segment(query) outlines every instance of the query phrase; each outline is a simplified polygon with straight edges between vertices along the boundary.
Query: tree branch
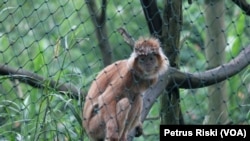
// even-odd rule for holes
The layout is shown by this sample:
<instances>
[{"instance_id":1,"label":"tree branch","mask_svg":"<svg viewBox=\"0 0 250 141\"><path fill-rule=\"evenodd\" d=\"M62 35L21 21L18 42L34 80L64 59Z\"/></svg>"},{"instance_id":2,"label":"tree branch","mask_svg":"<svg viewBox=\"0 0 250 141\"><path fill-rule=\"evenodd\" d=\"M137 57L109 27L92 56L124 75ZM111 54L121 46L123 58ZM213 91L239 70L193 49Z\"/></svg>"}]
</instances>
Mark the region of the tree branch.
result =
<instances>
[{"instance_id":1,"label":"tree branch","mask_svg":"<svg viewBox=\"0 0 250 141\"><path fill-rule=\"evenodd\" d=\"M161 17L160 12L157 6L156 0L141 0L141 5L143 9L144 14L149 28L149 30L151 34L152 35L153 35L158 38L161 38L162 32L162 21Z\"/></svg>"},{"instance_id":2,"label":"tree branch","mask_svg":"<svg viewBox=\"0 0 250 141\"><path fill-rule=\"evenodd\" d=\"M231 0L237 5L244 11L246 15L250 16L250 5L245 1L247 0Z\"/></svg>"},{"instance_id":3,"label":"tree branch","mask_svg":"<svg viewBox=\"0 0 250 141\"><path fill-rule=\"evenodd\" d=\"M83 92L82 92L75 87L74 85L67 83L57 83L57 82L53 80L49 80L44 78L43 77L29 71L19 68L17 69L10 67L9 66L0 64L0 75L3 75L7 76L12 79L17 79L21 82L25 83L33 87L43 89L48 87L55 90L62 94L69 94L69 96L75 99L81 98L80 97L80 95L83 95Z\"/></svg>"},{"instance_id":4,"label":"tree branch","mask_svg":"<svg viewBox=\"0 0 250 141\"><path fill-rule=\"evenodd\" d=\"M124 40L131 48L132 50L133 48L133 44L134 46L135 41L131 35L123 28L118 28L117 31L118 32L121 34Z\"/></svg>"},{"instance_id":5,"label":"tree branch","mask_svg":"<svg viewBox=\"0 0 250 141\"><path fill-rule=\"evenodd\" d=\"M191 73L187 73L181 72L177 70L171 69L170 73L170 77L172 85L175 85L179 87L179 88L183 88L188 89L205 87L210 85L218 83L227 79L233 76L241 71L250 64L250 45L247 46L249 47L243 48L243 49L238 55L238 56L233 59L229 62L212 69L202 72Z\"/></svg>"},{"instance_id":6,"label":"tree branch","mask_svg":"<svg viewBox=\"0 0 250 141\"><path fill-rule=\"evenodd\" d=\"M95 33L98 40L99 47L101 51L104 65L106 66L110 64L111 64L112 60L112 55L110 45L109 43L107 30L106 23L106 14L107 0L102 0L101 11L100 9L101 13L99 14L98 15L98 10L97 5L95 0L85 0L87 6L89 11L92 22L94 25L96 29Z\"/></svg>"}]
</instances>

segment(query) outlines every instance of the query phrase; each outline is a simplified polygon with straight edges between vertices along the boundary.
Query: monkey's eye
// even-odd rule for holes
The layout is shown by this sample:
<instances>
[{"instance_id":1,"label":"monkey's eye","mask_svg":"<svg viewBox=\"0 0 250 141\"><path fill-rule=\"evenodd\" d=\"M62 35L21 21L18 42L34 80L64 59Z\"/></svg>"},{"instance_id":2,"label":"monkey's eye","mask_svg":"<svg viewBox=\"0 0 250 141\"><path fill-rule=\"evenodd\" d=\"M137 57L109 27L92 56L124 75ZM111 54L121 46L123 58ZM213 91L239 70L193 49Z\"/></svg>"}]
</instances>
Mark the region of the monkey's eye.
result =
<instances>
[{"instance_id":1,"label":"monkey's eye","mask_svg":"<svg viewBox=\"0 0 250 141\"><path fill-rule=\"evenodd\" d=\"M145 57L141 56L138 58L138 59L140 63L144 63L145 61Z\"/></svg>"}]
</instances>

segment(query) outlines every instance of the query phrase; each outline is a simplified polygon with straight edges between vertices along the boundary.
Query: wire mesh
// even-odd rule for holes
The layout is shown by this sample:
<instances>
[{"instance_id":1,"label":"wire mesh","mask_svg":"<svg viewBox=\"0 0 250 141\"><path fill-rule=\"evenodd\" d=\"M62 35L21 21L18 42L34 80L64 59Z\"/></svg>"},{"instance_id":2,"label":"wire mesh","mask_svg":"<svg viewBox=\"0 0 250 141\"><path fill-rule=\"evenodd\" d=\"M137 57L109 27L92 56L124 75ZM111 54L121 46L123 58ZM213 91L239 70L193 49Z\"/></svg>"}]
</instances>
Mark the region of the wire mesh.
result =
<instances>
[{"instance_id":1,"label":"wire mesh","mask_svg":"<svg viewBox=\"0 0 250 141\"><path fill-rule=\"evenodd\" d=\"M130 57L131 50L117 31L118 27L125 27L136 40L140 36L150 36L146 19L139 1L107 1L105 22L100 24L96 15L102 12L103 6L101 2L97 1L97 13L90 13L88 9L89 0L62 0L58 1L38 0L2 0L0 4L0 75L0 140L89 140L82 126L81 120L85 94L81 96L82 92L86 94L91 83L98 73L108 64L103 60L108 60L103 55L103 51L99 48L101 44L109 43L108 55L112 62ZM249 66L232 77L227 79L224 87L217 85L217 89L225 89L225 99L221 99L215 108L210 108L214 103L209 104L209 98L220 93L210 91L207 87L196 89L192 88L186 89L180 89L180 102L183 118L186 124L207 124L212 114L222 107L221 111L225 112L227 123L240 124L249 124L250 120L249 115L250 91ZM183 0L183 20L181 32L179 59L179 69L184 72L201 72L206 70L212 58L206 56L206 49L214 39L210 39L206 45L206 30L212 25L206 24L205 17L207 10L203 1L195 1L191 4ZM223 57L224 63L234 59L248 43L250 21L247 15L231 1L226 1L221 15L224 15L224 29L219 29L218 34L222 34L225 41L224 50L218 50L216 56ZM159 126L161 122L161 102L157 99L143 123L144 132L142 136L133 140L159 140ZM57 85L66 83L72 85L76 89L75 94L76 98L70 96L65 90ZM160 15L164 6L164 1L157 1ZM3 66L10 66L14 71L7 70L9 75L4 74ZM33 78L37 78L34 74L42 77L38 83L32 83ZM214 118L219 121L224 113L219 113L222 115ZM32 75L23 71L32 71ZM215 19L223 18L218 15ZM57 86L51 88L53 84Z\"/></svg>"}]
</instances>

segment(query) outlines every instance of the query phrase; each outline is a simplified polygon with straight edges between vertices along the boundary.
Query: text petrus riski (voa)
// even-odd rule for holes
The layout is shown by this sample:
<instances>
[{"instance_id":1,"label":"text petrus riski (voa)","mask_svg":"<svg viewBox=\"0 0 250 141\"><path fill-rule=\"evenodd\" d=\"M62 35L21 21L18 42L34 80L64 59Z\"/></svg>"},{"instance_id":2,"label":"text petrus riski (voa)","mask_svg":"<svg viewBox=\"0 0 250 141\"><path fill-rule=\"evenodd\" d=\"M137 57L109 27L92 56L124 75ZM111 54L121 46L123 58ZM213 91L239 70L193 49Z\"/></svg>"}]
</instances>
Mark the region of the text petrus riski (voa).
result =
<instances>
[{"instance_id":1,"label":"text petrus riski (voa)","mask_svg":"<svg viewBox=\"0 0 250 141\"><path fill-rule=\"evenodd\" d=\"M164 136L201 136L199 137L206 136L216 136L218 135L217 130L218 129L211 129L207 130L203 129L196 129L193 131L194 130L190 131L192 130L188 131L186 131L175 129L177 130L164 129Z\"/></svg>"},{"instance_id":2,"label":"text petrus riski (voa)","mask_svg":"<svg viewBox=\"0 0 250 141\"><path fill-rule=\"evenodd\" d=\"M210 138L210 137L217 140L218 139L229 139L234 138L235 140L239 139L242 141L250 141L250 125L161 125L160 128L160 140L162 140L179 137L186 137L194 139L195 138Z\"/></svg>"}]
</instances>

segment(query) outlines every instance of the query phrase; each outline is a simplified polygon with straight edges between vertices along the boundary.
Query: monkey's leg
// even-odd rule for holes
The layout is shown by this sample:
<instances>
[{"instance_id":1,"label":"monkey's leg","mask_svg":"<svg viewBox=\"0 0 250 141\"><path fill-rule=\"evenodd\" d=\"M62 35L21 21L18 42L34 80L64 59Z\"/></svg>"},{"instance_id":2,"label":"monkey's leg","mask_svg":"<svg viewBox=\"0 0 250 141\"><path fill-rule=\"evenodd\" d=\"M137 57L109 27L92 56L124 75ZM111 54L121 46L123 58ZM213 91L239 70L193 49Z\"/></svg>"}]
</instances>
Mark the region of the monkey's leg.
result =
<instances>
[{"instance_id":1,"label":"monkey's leg","mask_svg":"<svg viewBox=\"0 0 250 141\"><path fill-rule=\"evenodd\" d=\"M86 131L88 132L89 136L91 139L91 141L95 141L104 140L105 136L105 130L102 129L105 129L105 125L99 114L98 114L94 116L93 116L89 122L89 124L87 125L89 125Z\"/></svg>"},{"instance_id":2,"label":"monkey's leg","mask_svg":"<svg viewBox=\"0 0 250 141\"><path fill-rule=\"evenodd\" d=\"M128 115L131 109L131 106L129 102L128 98L124 98L122 99L117 103L116 108L117 114L117 118L119 130L120 141L126 141L127 139L128 127L126 127L127 123L125 122L130 122L126 120L128 120Z\"/></svg>"},{"instance_id":3,"label":"monkey's leg","mask_svg":"<svg viewBox=\"0 0 250 141\"><path fill-rule=\"evenodd\" d=\"M119 141L119 132L117 124L115 119L112 119L107 122L106 123L106 136L105 141Z\"/></svg>"},{"instance_id":4,"label":"monkey's leg","mask_svg":"<svg viewBox=\"0 0 250 141\"><path fill-rule=\"evenodd\" d=\"M136 104L135 107L137 107L137 110L133 111L133 113L137 113L133 115L135 115L134 121L130 121L132 122L131 128L130 126L131 129L135 128L136 134L135 132L135 137L138 137L143 134L143 130L141 120L142 104L142 99L140 98L134 103Z\"/></svg>"},{"instance_id":5,"label":"monkey's leg","mask_svg":"<svg viewBox=\"0 0 250 141\"><path fill-rule=\"evenodd\" d=\"M119 130L117 121L116 108L117 103L116 101L112 101L112 102L104 104L104 106L101 111L103 116L104 116L104 118L106 125L106 134L105 141L119 141Z\"/></svg>"},{"instance_id":6,"label":"monkey's leg","mask_svg":"<svg viewBox=\"0 0 250 141\"><path fill-rule=\"evenodd\" d=\"M128 99L127 98L123 98L123 99L116 103L116 109L115 118L110 118L106 124L106 132L107 130L106 136L106 140L111 141L126 141L127 133L129 131L125 131L126 123L129 111L130 111L131 107L131 106ZM113 115L112 117L114 117Z\"/></svg>"}]
</instances>

